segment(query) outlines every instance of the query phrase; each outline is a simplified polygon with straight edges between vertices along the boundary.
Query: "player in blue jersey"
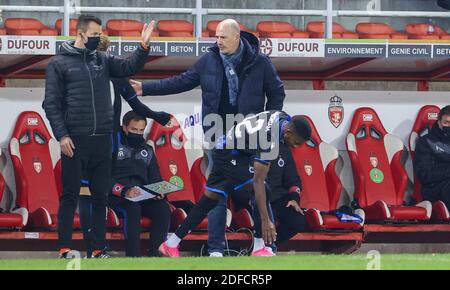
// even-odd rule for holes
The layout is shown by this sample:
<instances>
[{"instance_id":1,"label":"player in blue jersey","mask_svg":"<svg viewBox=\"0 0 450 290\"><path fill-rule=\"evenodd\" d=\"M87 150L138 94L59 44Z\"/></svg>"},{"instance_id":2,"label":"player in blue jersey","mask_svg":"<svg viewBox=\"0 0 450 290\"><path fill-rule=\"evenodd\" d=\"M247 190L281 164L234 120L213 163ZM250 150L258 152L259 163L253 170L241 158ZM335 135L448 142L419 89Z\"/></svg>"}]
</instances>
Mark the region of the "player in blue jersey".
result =
<instances>
[{"instance_id":1,"label":"player in blue jersey","mask_svg":"<svg viewBox=\"0 0 450 290\"><path fill-rule=\"evenodd\" d=\"M172 257L179 257L179 244L184 237L201 222L216 205L221 195L227 196L226 188L233 187L233 194L239 195L240 190L253 190L255 194L256 204L260 215L262 236L266 244L272 244L276 239L276 232L274 224L270 220L267 208L266 188L265 181L270 167L271 161L276 160L279 154L280 144L285 144L290 147L296 147L307 141L311 135L311 128L305 118L301 116L291 117L283 111L267 111L247 118L233 127L226 136L220 137L213 152L213 167L207 182L205 194L191 211L184 222L166 242L162 243L159 249L162 255Z\"/></svg>"}]
</instances>

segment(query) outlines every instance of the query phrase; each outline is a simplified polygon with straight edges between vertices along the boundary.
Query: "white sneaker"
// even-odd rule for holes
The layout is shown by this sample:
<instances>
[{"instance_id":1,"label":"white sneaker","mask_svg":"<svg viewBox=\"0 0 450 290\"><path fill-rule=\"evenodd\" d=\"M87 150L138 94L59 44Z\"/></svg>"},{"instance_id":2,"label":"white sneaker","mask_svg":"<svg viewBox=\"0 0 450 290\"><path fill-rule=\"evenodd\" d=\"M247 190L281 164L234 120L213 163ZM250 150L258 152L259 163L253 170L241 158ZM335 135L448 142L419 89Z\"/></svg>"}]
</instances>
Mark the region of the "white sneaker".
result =
<instances>
[{"instance_id":1,"label":"white sneaker","mask_svg":"<svg viewBox=\"0 0 450 290\"><path fill-rule=\"evenodd\" d=\"M223 254L219 252L212 252L211 254L210 252L210 257L216 257L214 258L223 257Z\"/></svg>"}]
</instances>

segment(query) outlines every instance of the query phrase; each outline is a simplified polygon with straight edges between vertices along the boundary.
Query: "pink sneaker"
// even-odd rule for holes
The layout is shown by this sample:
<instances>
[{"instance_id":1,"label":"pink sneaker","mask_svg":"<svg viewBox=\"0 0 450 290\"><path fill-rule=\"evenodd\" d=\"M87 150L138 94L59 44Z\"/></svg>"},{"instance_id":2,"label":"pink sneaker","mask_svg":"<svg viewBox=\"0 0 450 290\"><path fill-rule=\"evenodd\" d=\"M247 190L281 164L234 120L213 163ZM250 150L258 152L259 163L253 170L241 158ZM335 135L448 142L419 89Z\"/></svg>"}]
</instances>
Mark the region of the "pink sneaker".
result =
<instances>
[{"instance_id":1,"label":"pink sneaker","mask_svg":"<svg viewBox=\"0 0 450 290\"><path fill-rule=\"evenodd\" d=\"M263 257L269 257L276 256L275 254L270 247L265 247L253 252L252 252L251 256L258 257L256 256Z\"/></svg>"},{"instance_id":2,"label":"pink sneaker","mask_svg":"<svg viewBox=\"0 0 450 290\"><path fill-rule=\"evenodd\" d=\"M176 258L180 257L179 248L179 247L172 248L168 246L166 242L165 242L161 244L158 249L161 254L166 257L171 257Z\"/></svg>"}]
</instances>

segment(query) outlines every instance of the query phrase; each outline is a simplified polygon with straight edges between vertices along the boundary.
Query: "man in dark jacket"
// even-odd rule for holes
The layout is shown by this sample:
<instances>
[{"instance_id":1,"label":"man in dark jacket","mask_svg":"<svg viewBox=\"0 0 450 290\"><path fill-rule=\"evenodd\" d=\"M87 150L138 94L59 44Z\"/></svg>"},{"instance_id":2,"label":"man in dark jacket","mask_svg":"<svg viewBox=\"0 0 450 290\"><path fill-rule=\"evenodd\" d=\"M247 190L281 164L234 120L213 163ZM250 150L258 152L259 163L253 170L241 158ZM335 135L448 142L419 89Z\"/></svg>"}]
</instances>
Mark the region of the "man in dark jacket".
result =
<instances>
[{"instance_id":1,"label":"man in dark jacket","mask_svg":"<svg viewBox=\"0 0 450 290\"><path fill-rule=\"evenodd\" d=\"M415 172L422 185L422 194L424 199L433 202L440 200L444 202L449 209L450 207L450 105L443 108L438 115L438 120L427 135L422 137L417 141L416 150L416 155L414 163Z\"/></svg>"},{"instance_id":2,"label":"man in dark jacket","mask_svg":"<svg viewBox=\"0 0 450 290\"><path fill-rule=\"evenodd\" d=\"M146 119L133 111L129 111L124 115L122 125L122 131L120 135L120 141L113 173L112 193L109 203L124 219L124 228L126 240L126 256L131 257L140 257L140 251L141 217L146 217L152 219L150 237L149 256L159 256L158 251L158 246L166 239L170 223L170 210L169 205L165 199L159 197L138 202L134 202L127 199L138 196L140 192L136 187L162 181L157 161L152 147L146 144L143 134L147 123Z\"/></svg>"},{"instance_id":3,"label":"man in dark jacket","mask_svg":"<svg viewBox=\"0 0 450 290\"><path fill-rule=\"evenodd\" d=\"M224 122L227 115L243 114L241 115L256 114L266 110L282 110L285 95L284 87L269 57L260 52L258 39L251 33L240 31L239 25L235 20L229 19L218 24L216 33L217 43L211 47L209 52L199 59L197 63L187 71L177 76L157 81L153 81L144 83L131 81L138 95L148 96L176 94L191 90L200 85L202 92L202 121L210 114L219 114ZM205 133L211 124L203 124ZM226 133L234 124L228 126L222 134Z\"/></svg>"},{"instance_id":4,"label":"man in dark jacket","mask_svg":"<svg viewBox=\"0 0 450 290\"><path fill-rule=\"evenodd\" d=\"M203 131L207 133L209 144L214 144L214 137L218 137L229 131L235 123L226 124L227 116L233 120L237 114L246 115L259 113L266 110L282 110L285 97L284 87L269 57L260 52L258 39L250 33L240 31L239 25L235 20L227 19L219 24L216 31L217 42L196 64L183 74L162 80L144 83L132 81L132 84L138 95L164 95L175 94L191 90L200 85L202 92L202 117ZM209 248L212 255L218 254L215 249L223 248L222 243L225 228L220 226L226 222L226 199L222 198L215 209L208 216L209 221L208 228L210 241ZM212 157L208 154L209 163L207 173L212 169ZM219 116L219 123L215 122ZM215 126L211 127L213 120Z\"/></svg>"},{"instance_id":5,"label":"man in dark jacket","mask_svg":"<svg viewBox=\"0 0 450 290\"><path fill-rule=\"evenodd\" d=\"M148 48L153 28L153 22L144 26L142 33L142 43L130 58L126 59L117 58L96 50L102 33L101 20L94 16L80 15L77 24L77 37L75 42L67 42L63 43L59 52L47 66L45 96L43 106L55 136L60 143L62 154L62 176L63 188L58 215L58 227L60 254L63 258L67 256L71 248L72 227L73 219L77 204L82 176L82 171L86 172L91 183L92 202L93 206L92 229L94 241L93 246L93 257L104 258L109 256L104 250L106 246L105 242L106 222L105 216L108 190L110 185L111 165L111 134L113 130L113 108L111 102L109 80L113 77L126 77L136 73L143 68L148 54Z\"/></svg>"},{"instance_id":6,"label":"man in dark jacket","mask_svg":"<svg viewBox=\"0 0 450 290\"><path fill-rule=\"evenodd\" d=\"M114 100L113 104L114 110L114 118L113 149L112 156L114 168L120 141L120 137L122 133L122 129L120 120L122 108L122 98L129 104L133 111L140 116L152 119L164 126L170 121L171 115L165 112L158 112L152 110L140 101L135 92L126 78L119 79L115 78L112 81L114 92ZM89 179L83 178L81 186L81 191L78 208L81 226L85 242L86 252L89 259L92 255L92 236L91 225L92 221L91 214L91 194L89 190ZM105 35L101 35L97 51L107 52L110 44L109 38ZM128 252L131 257L134 254ZM85 178L86 173L82 174Z\"/></svg>"}]
</instances>

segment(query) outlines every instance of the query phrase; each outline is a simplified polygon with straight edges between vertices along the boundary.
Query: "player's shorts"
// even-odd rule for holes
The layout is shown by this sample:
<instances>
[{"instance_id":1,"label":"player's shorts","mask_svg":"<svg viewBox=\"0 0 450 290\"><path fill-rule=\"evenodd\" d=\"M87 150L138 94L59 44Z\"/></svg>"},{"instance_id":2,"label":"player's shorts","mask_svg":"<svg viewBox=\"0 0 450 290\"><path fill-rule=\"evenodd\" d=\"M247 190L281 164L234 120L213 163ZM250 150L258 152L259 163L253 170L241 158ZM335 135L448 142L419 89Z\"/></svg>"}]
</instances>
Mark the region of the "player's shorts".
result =
<instances>
[{"instance_id":1,"label":"player's shorts","mask_svg":"<svg viewBox=\"0 0 450 290\"><path fill-rule=\"evenodd\" d=\"M229 196L225 189L233 189L234 191L238 191L243 188L252 184L254 175L254 169L253 167L254 157L236 150L223 149L219 149L213 149L212 156L213 167L207 181L206 188L208 190L222 195L226 197Z\"/></svg>"}]
</instances>

